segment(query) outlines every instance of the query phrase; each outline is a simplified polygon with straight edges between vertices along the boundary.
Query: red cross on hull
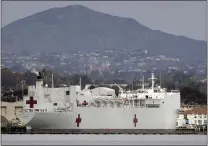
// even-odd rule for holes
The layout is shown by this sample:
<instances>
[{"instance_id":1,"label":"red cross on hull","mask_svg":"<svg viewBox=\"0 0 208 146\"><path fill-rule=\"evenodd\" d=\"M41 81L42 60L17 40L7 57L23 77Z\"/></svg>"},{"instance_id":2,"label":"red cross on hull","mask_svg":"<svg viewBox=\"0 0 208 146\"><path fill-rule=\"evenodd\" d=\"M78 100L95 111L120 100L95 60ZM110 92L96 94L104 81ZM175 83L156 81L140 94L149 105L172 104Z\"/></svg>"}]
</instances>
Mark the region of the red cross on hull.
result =
<instances>
[{"instance_id":1,"label":"red cross on hull","mask_svg":"<svg viewBox=\"0 0 208 146\"><path fill-rule=\"evenodd\" d=\"M29 97L31 98L28 100L26 100L26 104L29 104L30 106L30 108L34 108L34 104L37 104L37 100L34 100L33 97Z\"/></svg>"},{"instance_id":2,"label":"red cross on hull","mask_svg":"<svg viewBox=\"0 0 208 146\"><path fill-rule=\"evenodd\" d=\"M78 118L76 118L77 127L79 127L79 125L81 122L80 114L78 114Z\"/></svg>"},{"instance_id":3,"label":"red cross on hull","mask_svg":"<svg viewBox=\"0 0 208 146\"><path fill-rule=\"evenodd\" d=\"M133 120L134 126L135 128L138 121L135 113L134 115L134 119Z\"/></svg>"}]
</instances>

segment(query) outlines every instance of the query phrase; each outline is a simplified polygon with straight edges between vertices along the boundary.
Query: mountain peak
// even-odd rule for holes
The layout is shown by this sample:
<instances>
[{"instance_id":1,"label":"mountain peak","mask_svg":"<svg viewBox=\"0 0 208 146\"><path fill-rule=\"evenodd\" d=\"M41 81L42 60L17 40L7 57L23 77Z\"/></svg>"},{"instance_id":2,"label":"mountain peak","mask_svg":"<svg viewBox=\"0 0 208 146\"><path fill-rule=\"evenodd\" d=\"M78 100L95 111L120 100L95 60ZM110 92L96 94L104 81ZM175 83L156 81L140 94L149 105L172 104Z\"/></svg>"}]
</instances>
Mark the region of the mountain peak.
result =
<instances>
[{"instance_id":1,"label":"mountain peak","mask_svg":"<svg viewBox=\"0 0 208 146\"><path fill-rule=\"evenodd\" d=\"M140 24L135 20L131 18L124 18L98 12L81 5L70 5L65 7L52 9L41 12L15 22L2 28L2 50L9 50L16 53L21 52L26 50L32 53L37 52L66 52L75 50L88 51L107 48L120 50L121 49L145 49L154 54L161 54L169 56L177 56L185 58L189 58L193 54L200 59L206 54L206 43L204 42L193 40L185 37L183 38L165 33L152 30Z\"/></svg>"},{"instance_id":2,"label":"mountain peak","mask_svg":"<svg viewBox=\"0 0 208 146\"><path fill-rule=\"evenodd\" d=\"M66 6L65 8L69 8L78 9L89 9L89 8L82 5L68 5L70 6Z\"/></svg>"},{"instance_id":3,"label":"mountain peak","mask_svg":"<svg viewBox=\"0 0 208 146\"><path fill-rule=\"evenodd\" d=\"M91 9L82 5L70 5L65 7L59 8L59 10L63 10L74 11L80 11L78 12L87 11L95 11Z\"/></svg>"}]
</instances>

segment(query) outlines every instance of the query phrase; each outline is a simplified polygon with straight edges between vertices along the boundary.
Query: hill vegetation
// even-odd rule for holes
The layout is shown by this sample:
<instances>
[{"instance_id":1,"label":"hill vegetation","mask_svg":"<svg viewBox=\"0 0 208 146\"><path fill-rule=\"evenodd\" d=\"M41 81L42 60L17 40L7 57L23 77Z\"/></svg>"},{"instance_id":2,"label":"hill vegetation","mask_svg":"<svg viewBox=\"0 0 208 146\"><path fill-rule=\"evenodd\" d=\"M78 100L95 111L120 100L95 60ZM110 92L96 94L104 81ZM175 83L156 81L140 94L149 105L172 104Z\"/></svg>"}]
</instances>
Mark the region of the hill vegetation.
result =
<instances>
[{"instance_id":1,"label":"hill vegetation","mask_svg":"<svg viewBox=\"0 0 208 146\"><path fill-rule=\"evenodd\" d=\"M207 105L207 82L202 82L195 79L190 75L186 75L179 72L170 74L164 74L163 80L161 85L169 90L174 89L180 89L181 93L181 102L185 104L194 104ZM1 69L2 79L1 85L2 87L2 96L1 100L4 101L13 102L17 100L22 100L22 93L27 94L27 89L28 85L34 85L36 78L36 74L29 71L23 73L19 73L13 72L6 68ZM93 79L91 74L87 75L81 75L75 74L69 75L63 74L53 73L54 77L54 86L57 87L63 86L63 84L68 85L66 86L72 85L79 84L80 78L81 76L82 80L82 90L86 84L94 84L98 86L106 86L115 89L117 95L120 89L114 85L106 85L106 83L112 83L122 84L120 83L127 84L127 86L123 88L126 90L132 90L132 84L125 81L126 80L115 79L117 78L112 79L104 80L106 76L101 76ZM51 77L52 71L45 71L44 84L48 84L49 88L51 85ZM139 80L134 80L133 85L133 89L141 88L141 85L139 84ZM23 79L26 82L23 85ZM176 80L179 83L176 86ZM159 83L157 80L156 82L158 85Z\"/></svg>"}]
</instances>

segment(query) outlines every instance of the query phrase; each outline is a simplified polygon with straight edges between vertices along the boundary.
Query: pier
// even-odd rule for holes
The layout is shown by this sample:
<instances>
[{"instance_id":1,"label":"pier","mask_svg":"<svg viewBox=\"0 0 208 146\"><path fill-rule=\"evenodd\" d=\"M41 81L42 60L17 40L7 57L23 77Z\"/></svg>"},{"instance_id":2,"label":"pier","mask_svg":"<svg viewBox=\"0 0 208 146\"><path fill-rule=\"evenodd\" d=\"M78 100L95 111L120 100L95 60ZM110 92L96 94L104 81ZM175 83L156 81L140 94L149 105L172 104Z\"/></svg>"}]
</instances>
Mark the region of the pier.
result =
<instances>
[{"instance_id":1,"label":"pier","mask_svg":"<svg viewBox=\"0 0 208 146\"><path fill-rule=\"evenodd\" d=\"M24 127L18 127L12 126L14 127L2 127L1 130L2 134L134 134L139 135L139 134L143 135L147 134L162 135L194 135L192 134L201 135L206 135L207 133L207 129L165 129L167 130L161 129L29 129L29 130Z\"/></svg>"}]
</instances>

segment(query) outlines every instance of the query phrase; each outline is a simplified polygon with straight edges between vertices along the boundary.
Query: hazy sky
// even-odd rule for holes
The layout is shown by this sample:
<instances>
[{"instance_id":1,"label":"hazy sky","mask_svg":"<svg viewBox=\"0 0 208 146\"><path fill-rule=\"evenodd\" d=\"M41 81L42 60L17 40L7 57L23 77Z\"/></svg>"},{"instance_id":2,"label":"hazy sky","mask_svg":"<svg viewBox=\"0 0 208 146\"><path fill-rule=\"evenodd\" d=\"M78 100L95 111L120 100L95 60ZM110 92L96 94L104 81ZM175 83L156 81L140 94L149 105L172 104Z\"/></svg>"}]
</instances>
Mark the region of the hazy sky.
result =
<instances>
[{"instance_id":1,"label":"hazy sky","mask_svg":"<svg viewBox=\"0 0 208 146\"><path fill-rule=\"evenodd\" d=\"M75 4L79 4L90 8L94 10L118 16L125 17L133 18L142 24L152 29L156 30L160 30L169 33L177 35L181 35L200 40L206 40L206 36L207 30L206 31L207 13L207 6L206 1L188 1L184 2L176 1L160 1L162 2L157 1L153 2L149 1L133 1L129 2L125 1L116 1L112 2L108 1L81 1L77 2L73 1L65 1L60 2L56 1L42 1L44 2L36 1L3 1L2 4L2 25L4 26L9 23L16 20L30 15L35 13L49 9L53 7L61 7Z\"/></svg>"}]
</instances>

